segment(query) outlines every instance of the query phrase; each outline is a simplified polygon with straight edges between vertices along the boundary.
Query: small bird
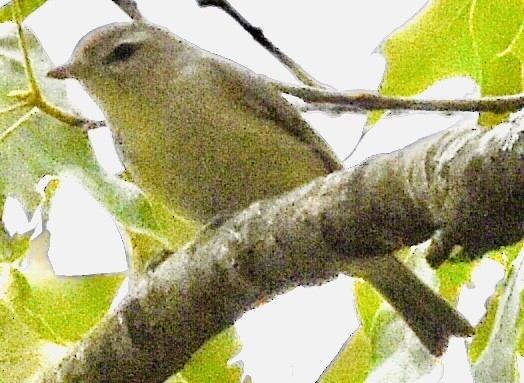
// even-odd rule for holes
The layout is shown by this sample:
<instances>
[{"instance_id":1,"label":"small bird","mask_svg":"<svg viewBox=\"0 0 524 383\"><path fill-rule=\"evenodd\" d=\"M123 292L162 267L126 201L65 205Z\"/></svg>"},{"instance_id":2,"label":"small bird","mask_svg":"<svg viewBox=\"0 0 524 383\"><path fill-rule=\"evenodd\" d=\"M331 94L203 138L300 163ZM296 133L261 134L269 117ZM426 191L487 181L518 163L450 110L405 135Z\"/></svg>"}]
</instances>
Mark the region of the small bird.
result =
<instances>
[{"instance_id":1,"label":"small bird","mask_svg":"<svg viewBox=\"0 0 524 383\"><path fill-rule=\"evenodd\" d=\"M163 204L168 209L200 223L205 223L218 216L241 210L255 201L272 197L299 186L317 177L342 169L342 164L321 137L316 134L300 115L266 79L233 62L203 50L176 36L169 31L141 19L131 22L105 25L89 33L78 43L69 62L49 72L48 76L59 79L76 78L102 109L112 130L120 158L136 183L147 195ZM403 316L414 331L432 353L440 355L445 348L450 335L469 335L472 330L466 320L392 256L386 256L380 266L367 271L368 279Z\"/></svg>"},{"instance_id":2,"label":"small bird","mask_svg":"<svg viewBox=\"0 0 524 383\"><path fill-rule=\"evenodd\" d=\"M85 36L75 49L70 63L51 72L50 76L57 78L72 77L78 79L104 112L113 133L123 164L139 187L170 210L204 224L216 216L246 208L253 201L271 197L292 189L316 177L341 169L341 164L328 145L313 131L296 110L273 88L267 85L261 77L221 57L209 53L178 38L168 31L142 21L104 26Z\"/></svg>"}]
</instances>

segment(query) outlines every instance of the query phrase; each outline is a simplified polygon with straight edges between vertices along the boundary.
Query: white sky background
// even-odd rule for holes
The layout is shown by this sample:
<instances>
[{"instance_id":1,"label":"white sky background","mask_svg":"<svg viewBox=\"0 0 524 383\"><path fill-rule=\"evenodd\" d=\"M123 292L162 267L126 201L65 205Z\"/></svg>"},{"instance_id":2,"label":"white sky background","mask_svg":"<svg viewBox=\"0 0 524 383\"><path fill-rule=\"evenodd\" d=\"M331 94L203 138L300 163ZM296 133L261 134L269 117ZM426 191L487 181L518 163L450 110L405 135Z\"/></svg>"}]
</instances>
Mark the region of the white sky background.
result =
<instances>
[{"instance_id":1,"label":"white sky background","mask_svg":"<svg viewBox=\"0 0 524 383\"><path fill-rule=\"evenodd\" d=\"M272 41L318 80L338 89L377 89L385 67L383 58L376 51L381 41L396 29L400 27L426 3L422 0L386 1L327 0L320 2L297 0L238 1L231 1L245 17L263 30ZM351 277L343 277L321 287L299 288L247 314L236 325L244 343L243 354L245 365L254 382L314 382L358 324L353 305ZM49 256L57 273L71 275L116 271L125 269L125 257L118 233L112 220L80 186L72 181L64 181L54 200L49 227L52 234ZM257 72L282 81L296 82L290 73L223 12L213 8L199 9L194 0L160 1L138 1L141 12L148 20L168 27L180 36L203 48L231 59ZM78 40L93 28L110 22L127 20L126 16L108 0L73 1L69 0L50 0L25 22L37 35L53 62L60 64L66 62ZM356 164L373 154L393 151L403 147L419 138L450 126L464 118L465 114L448 116L431 113L390 116L380 121L346 164ZM329 142L342 159L351 152L365 119L363 115L348 114L335 118L319 113L308 113L305 117ZM460 342L452 342L452 356L444 357L445 371L443 382L471 381L464 363L464 349ZM121 170L110 143L108 130L92 131L90 137L102 164L112 173ZM424 93L426 97L461 97L475 92L474 83L466 78L439 83ZM493 275L493 267L478 275L484 289L475 296L470 290L460 306L470 320L476 323L484 311L483 301L492 288L484 283L486 273ZM75 81L68 84L72 100L88 118L103 119L101 113ZM432 376L428 381L437 381L439 376Z\"/></svg>"}]
</instances>

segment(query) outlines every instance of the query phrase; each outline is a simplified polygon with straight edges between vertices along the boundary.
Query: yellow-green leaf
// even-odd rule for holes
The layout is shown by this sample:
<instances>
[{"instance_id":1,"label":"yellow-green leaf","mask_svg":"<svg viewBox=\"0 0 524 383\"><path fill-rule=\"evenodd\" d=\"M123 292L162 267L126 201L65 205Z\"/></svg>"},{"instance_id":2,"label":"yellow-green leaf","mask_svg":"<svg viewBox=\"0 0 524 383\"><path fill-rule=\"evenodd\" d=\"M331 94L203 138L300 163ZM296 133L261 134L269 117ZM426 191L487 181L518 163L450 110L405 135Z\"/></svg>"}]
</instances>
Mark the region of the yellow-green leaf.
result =
<instances>
[{"instance_id":1,"label":"yellow-green leaf","mask_svg":"<svg viewBox=\"0 0 524 383\"><path fill-rule=\"evenodd\" d=\"M372 344L362 328L354 333L348 344L342 352L329 368L322 378L321 383L331 383L348 382L359 383L364 382L369 373L372 363Z\"/></svg>"},{"instance_id":2,"label":"yellow-green leaf","mask_svg":"<svg viewBox=\"0 0 524 383\"><path fill-rule=\"evenodd\" d=\"M45 343L34 330L34 329L26 325L18 316L16 312L2 301L0 299L0 332L2 335L2 340L0 343L0 378L2 382L22 382L31 375L37 371L40 366L40 356L39 349Z\"/></svg>"},{"instance_id":3,"label":"yellow-green leaf","mask_svg":"<svg viewBox=\"0 0 524 383\"><path fill-rule=\"evenodd\" d=\"M234 327L230 327L204 344L199 351L194 354L183 370L174 376L169 382L200 383L213 383L217 382L224 383L237 383L241 381L242 372L238 367L228 366L227 361L239 351L240 345Z\"/></svg>"},{"instance_id":4,"label":"yellow-green leaf","mask_svg":"<svg viewBox=\"0 0 524 383\"><path fill-rule=\"evenodd\" d=\"M23 20L30 14L47 1L45 0L18 0L20 7L20 12L19 16L21 21ZM13 1L11 1L1 7L0 8L0 22L13 21Z\"/></svg>"},{"instance_id":5,"label":"yellow-green leaf","mask_svg":"<svg viewBox=\"0 0 524 383\"><path fill-rule=\"evenodd\" d=\"M522 27L524 20L524 3L520 0L435 0L430 3L404 27L387 39L382 46L382 52L387 61L387 69L380 88L380 92L387 95L411 96L421 92L440 80L460 76L469 76L478 83L482 95L506 95L520 93L523 89L521 69L522 65ZM496 115L484 113L479 122L484 125L494 125L506 119L509 114ZM370 116L370 123L377 121L378 115L375 113Z\"/></svg>"},{"instance_id":6,"label":"yellow-green leaf","mask_svg":"<svg viewBox=\"0 0 524 383\"><path fill-rule=\"evenodd\" d=\"M474 262L446 262L436 270L439 281L439 294L450 303L454 304L456 301L463 285L469 282L471 277L471 273L476 265Z\"/></svg>"},{"instance_id":7,"label":"yellow-green leaf","mask_svg":"<svg viewBox=\"0 0 524 383\"><path fill-rule=\"evenodd\" d=\"M387 69L380 88L381 94L410 96L421 92L439 80L455 76L470 76L478 81L480 75L478 61L470 34L469 17L471 6L471 0L437 0L431 2L403 28L399 30L384 42L381 49L387 61Z\"/></svg>"},{"instance_id":8,"label":"yellow-green leaf","mask_svg":"<svg viewBox=\"0 0 524 383\"><path fill-rule=\"evenodd\" d=\"M524 289L524 251L521 251L517 257L512 263L507 278L498 287L499 294L496 306L489 307L495 311L491 325L491 329L487 343L472 366L472 372L475 382L481 383L497 381L510 382L520 382L516 357L522 332L521 313L521 295Z\"/></svg>"}]
</instances>

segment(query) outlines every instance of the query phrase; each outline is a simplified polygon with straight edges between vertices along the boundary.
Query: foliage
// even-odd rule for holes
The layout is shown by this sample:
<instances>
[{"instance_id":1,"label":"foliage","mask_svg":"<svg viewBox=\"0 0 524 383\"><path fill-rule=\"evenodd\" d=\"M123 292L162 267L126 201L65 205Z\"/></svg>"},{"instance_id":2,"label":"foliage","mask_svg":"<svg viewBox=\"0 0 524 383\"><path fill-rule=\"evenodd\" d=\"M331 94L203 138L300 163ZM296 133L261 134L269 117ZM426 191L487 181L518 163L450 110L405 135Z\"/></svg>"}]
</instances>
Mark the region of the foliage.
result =
<instances>
[{"instance_id":1,"label":"foliage","mask_svg":"<svg viewBox=\"0 0 524 383\"><path fill-rule=\"evenodd\" d=\"M524 4L518 0L491 1L487 0L433 0L412 21L384 42L382 50L388 64L380 89L382 94L410 96L421 92L439 80L457 76L468 76L476 81L482 95L505 95L521 93L523 89L521 68L522 62L522 23L524 16ZM486 125L494 125L504 120L507 116L484 115L479 122ZM375 114L371 120L376 119L379 114Z\"/></svg>"},{"instance_id":2,"label":"foliage","mask_svg":"<svg viewBox=\"0 0 524 383\"><path fill-rule=\"evenodd\" d=\"M183 220L178 220L148 199L132 184L104 172L98 165L84 133L77 127L67 125L18 100L12 94L26 89L26 73L16 30L0 37L0 63L2 74L0 85L0 107L2 118L0 125L0 208L8 195L16 198L31 212L41 205L46 215L52 193L38 193L36 186L45 177L51 180L65 176L74 176L118 220L122 227L139 238L150 238L147 242L148 249L155 243L157 250L166 246L174 247L186 241L194 232L194 226ZM0 369L18 377L8 381L17 381L34 370L26 367L29 359L32 367L39 365L43 350L47 350L50 342L63 346L66 342L80 339L107 311L117 289L123 279L123 275L111 275L81 278L58 278L43 268L23 271L17 267L23 257L35 251L42 256L47 257L45 232L30 242L31 233L10 238L4 230L0 230L1 262L4 278L0 279L0 289L3 293L2 308L6 313L5 320L1 324L5 329L3 338L6 346L12 341L27 343L24 348L9 347L0 360ZM68 110L74 109L68 104L64 86L45 77L52 64L31 31L25 30L24 35L37 82L41 90L52 103ZM138 250L146 246L145 239L134 244ZM26 347L34 359L24 357L22 350Z\"/></svg>"},{"instance_id":3,"label":"foliage","mask_svg":"<svg viewBox=\"0 0 524 383\"><path fill-rule=\"evenodd\" d=\"M20 12L20 16L21 20L25 19L29 15L46 2L46 0L19 0ZM1 7L0 8L0 22L13 21L13 8L14 2L9 2Z\"/></svg>"},{"instance_id":4,"label":"foliage","mask_svg":"<svg viewBox=\"0 0 524 383\"><path fill-rule=\"evenodd\" d=\"M522 93L524 3L518 0L489 1L455 0L432 0L413 19L386 40L381 46L381 50L387 61L387 68L379 90L384 95L412 96L425 90L440 80L460 76L468 76L477 82L482 95L506 95ZM510 283L511 278L515 279L522 264L512 263L522 246L518 244L513 248L497 250L494 254L513 254L503 265L512 270L512 275L504 285L500 286L489 306L485 319L479 327L470 349L471 362L476 382L500 381L500 376L504 376L509 381L518 382L515 351L522 352L518 345L521 340L522 320L513 313L520 310L520 287L517 282ZM457 299L460 288L468 281L475 264L447 263L437 270L439 293L451 303ZM359 312L363 325L354 337L369 336L369 329L381 318L382 306L377 304L378 296L371 295L370 288L364 284L357 287L356 293ZM325 381L334 381L334 376L340 377L340 381L344 381L344 374L338 375L338 370L344 370L337 364L352 360L360 360L363 355L350 346L328 374ZM478 364L477 357L484 355L483 361L493 359L494 354L505 355L504 363L499 363L495 370ZM478 121L482 125L494 125L506 120L508 115L483 114ZM417 369L410 368L410 376L394 375L398 381L414 381L419 377ZM504 338L506 343L495 340L500 332L516 328L518 329L510 339ZM374 353L363 352L369 359L370 372L377 367ZM395 364L399 365L410 355L393 354ZM381 112L371 112L368 120L372 123L382 116ZM502 307L499 300L501 295L511 295L513 299L505 300ZM388 332L388 326L377 333ZM502 260L499 256L491 255L493 259ZM388 365L383 359L380 365ZM420 367L420 358L416 364ZM378 379L375 373L372 379Z\"/></svg>"}]
</instances>

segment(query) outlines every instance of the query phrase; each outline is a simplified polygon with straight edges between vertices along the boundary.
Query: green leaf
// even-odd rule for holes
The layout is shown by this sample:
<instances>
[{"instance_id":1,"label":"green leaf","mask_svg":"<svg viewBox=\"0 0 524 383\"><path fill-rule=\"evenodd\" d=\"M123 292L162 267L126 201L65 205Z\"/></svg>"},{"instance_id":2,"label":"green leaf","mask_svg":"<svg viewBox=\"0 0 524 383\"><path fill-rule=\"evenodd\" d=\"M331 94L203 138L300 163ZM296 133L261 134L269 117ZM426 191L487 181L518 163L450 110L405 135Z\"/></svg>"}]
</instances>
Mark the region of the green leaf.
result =
<instances>
[{"instance_id":1,"label":"green leaf","mask_svg":"<svg viewBox=\"0 0 524 383\"><path fill-rule=\"evenodd\" d=\"M23 294L17 293L15 300L13 293L10 302L14 309L24 321L26 325L33 328L42 338L55 343L79 340L95 324L106 314L118 288L120 287L125 275L110 275L87 277L59 277L55 276L47 256L47 251L49 247L49 232L45 231L32 241L28 254L30 261L29 266L23 273L17 272L16 277L17 284L24 287Z\"/></svg>"},{"instance_id":2,"label":"green leaf","mask_svg":"<svg viewBox=\"0 0 524 383\"><path fill-rule=\"evenodd\" d=\"M3 300L3 304L17 314L18 319L31 329L43 339L57 343L62 343L61 339L47 324L44 319L35 314L27 307L27 303L31 295L31 288L25 276L18 270L8 263L3 263L0 268L2 284L0 288L1 295Z\"/></svg>"},{"instance_id":3,"label":"green leaf","mask_svg":"<svg viewBox=\"0 0 524 383\"><path fill-rule=\"evenodd\" d=\"M17 312L0 300L0 332L2 335L2 340L0 343L0 378L2 382L22 382L37 371L40 366L40 349L45 343L34 329L27 325L19 317Z\"/></svg>"},{"instance_id":4,"label":"green leaf","mask_svg":"<svg viewBox=\"0 0 524 383\"><path fill-rule=\"evenodd\" d=\"M511 245L502 247L491 251L486 254L486 257L488 257L499 263L503 266L506 271L508 270L511 264L517 257L520 253L524 245L524 241L520 241Z\"/></svg>"},{"instance_id":5,"label":"green leaf","mask_svg":"<svg viewBox=\"0 0 524 383\"><path fill-rule=\"evenodd\" d=\"M11 238L4 230L0 229L0 262L13 262L20 259L25 253L29 247L30 233L22 234L16 234Z\"/></svg>"},{"instance_id":6,"label":"green leaf","mask_svg":"<svg viewBox=\"0 0 524 383\"><path fill-rule=\"evenodd\" d=\"M6 262L0 264L0 330L2 337L0 344L0 381L15 382L23 381L40 367L41 356L39 350L45 343L45 339L51 339L56 340L56 336L49 327L29 310L25 305L31 294L31 288L25 276L10 263Z\"/></svg>"},{"instance_id":7,"label":"green leaf","mask_svg":"<svg viewBox=\"0 0 524 383\"><path fill-rule=\"evenodd\" d=\"M26 89L26 79L22 55L19 50L17 34L14 30L8 34L0 37L0 70L2 74L0 81L0 109L15 108L8 112L4 112L0 121L0 134L4 134L15 126L19 126L0 141L0 191L2 195L11 195L16 198L29 210L34 210L43 199L34 186L45 175L56 175L57 173L81 167L92 173L96 172L97 166L85 136L76 128L65 125L38 111L31 112L27 107L15 107L19 101L7 95L13 91ZM46 96L62 107L65 106L66 95L64 86L46 78L45 74L51 67L51 63L34 35L30 31L25 30L28 46L36 75Z\"/></svg>"},{"instance_id":8,"label":"green leaf","mask_svg":"<svg viewBox=\"0 0 524 383\"><path fill-rule=\"evenodd\" d=\"M387 61L387 69L380 90L382 94L410 96L419 93L441 79L456 76L470 76L477 80L480 76L478 61L469 30L469 16L472 0L438 0L430 2L411 22L391 36L380 48Z\"/></svg>"},{"instance_id":9,"label":"green leaf","mask_svg":"<svg viewBox=\"0 0 524 383\"><path fill-rule=\"evenodd\" d=\"M521 0L433 0L403 28L398 31L382 44L382 52L387 61L387 69L380 88L381 93L388 95L410 96L421 92L440 80L458 76L469 76L477 82L483 95L504 95L520 93L523 89L521 69L522 63L522 27L524 20L524 5ZM501 115L483 114L479 123L486 125L494 125L506 119L508 114ZM375 113L370 116L370 122L375 122L379 115Z\"/></svg>"},{"instance_id":10,"label":"green leaf","mask_svg":"<svg viewBox=\"0 0 524 383\"><path fill-rule=\"evenodd\" d=\"M373 347L373 368L368 379L381 382L396 381L416 381L431 372L437 361L424 346L404 321L388 303L384 302L376 313L374 324L370 336ZM424 247L418 247L413 250L408 248L400 250L396 255L402 261L426 284L435 288L438 284L437 272L429 266L425 259Z\"/></svg>"},{"instance_id":11,"label":"green leaf","mask_svg":"<svg viewBox=\"0 0 524 383\"><path fill-rule=\"evenodd\" d=\"M368 378L371 382L412 382L417 381L431 372L434 368L438 359L431 355L405 323L394 311L389 305L384 305L382 310L378 314L375 330L373 337L374 361L374 366Z\"/></svg>"},{"instance_id":12,"label":"green leaf","mask_svg":"<svg viewBox=\"0 0 524 383\"><path fill-rule=\"evenodd\" d=\"M192 357L183 370L171 378L168 382L173 383L213 383L217 382L224 383L237 383L241 381L242 373L238 367L230 367L227 363L230 358L239 352L240 346L234 327L230 327L207 342Z\"/></svg>"},{"instance_id":13,"label":"green leaf","mask_svg":"<svg viewBox=\"0 0 524 383\"><path fill-rule=\"evenodd\" d=\"M371 381L415 381L431 372L435 367L437 359L430 354L403 320L382 298L369 284L358 281L355 285L355 293L357 310L362 323L361 327L341 355L340 359L334 362L325 376L335 382L337 376L344 377L337 381L353 381L360 382L367 378ZM469 278L472 266L466 264L446 265L439 271L440 275L427 264L424 251L420 247L413 251L408 248L397 251L396 256L406 264L420 278L426 283L432 286L440 285L449 301L455 300L460 288ZM363 370L357 370L351 363L357 363ZM356 347L356 343L363 346Z\"/></svg>"},{"instance_id":14,"label":"green leaf","mask_svg":"<svg viewBox=\"0 0 524 383\"><path fill-rule=\"evenodd\" d=\"M509 274L504 283L499 286L499 298L497 303L488 343L472 367L472 372L475 382L479 383L499 381L510 382L520 382L516 360L516 353L522 333L521 312L521 296L524 289L524 251L521 251L512 264Z\"/></svg>"},{"instance_id":15,"label":"green leaf","mask_svg":"<svg viewBox=\"0 0 524 383\"><path fill-rule=\"evenodd\" d=\"M519 315L516 322L518 323L518 327L520 328L520 338L518 342L517 351L521 356L524 355L524 323L524 292L521 292L520 297L520 303L521 309L519 313Z\"/></svg>"},{"instance_id":16,"label":"green leaf","mask_svg":"<svg viewBox=\"0 0 524 383\"><path fill-rule=\"evenodd\" d=\"M518 58L522 62L524 62L524 23L521 23L519 30L513 41L511 43L506 50L503 51L500 55L508 54L512 54Z\"/></svg>"},{"instance_id":17,"label":"green leaf","mask_svg":"<svg viewBox=\"0 0 524 383\"><path fill-rule=\"evenodd\" d=\"M439 281L439 294L445 299L452 304L456 303L458 297L462 286L470 281L472 272L476 266L476 262L446 262L437 269L436 271Z\"/></svg>"},{"instance_id":18,"label":"green leaf","mask_svg":"<svg viewBox=\"0 0 524 383\"><path fill-rule=\"evenodd\" d=\"M372 344L362 328L353 334L348 344L342 352L329 368L329 370L322 376L321 383L334 383L345 382L360 383L365 381L372 365Z\"/></svg>"},{"instance_id":19,"label":"green leaf","mask_svg":"<svg viewBox=\"0 0 524 383\"><path fill-rule=\"evenodd\" d=\"M474 338L468 350L469 359L473 364L479 358L483 350L487 347L494 324L501 291L498 288L494 295L490 299L487 308L486 314L478 326L477 324Z\"/></svg>"},{"instance_id":20,"label":"green leaf","mask_svg":"<svg viewBox=\"0 0 524 383\"><path fill-rule=\"evenodd\" d=\"M470 30L476 52L479 58L479 65L481 75L479 85L483 95L503 95L520 93L522 89L522 63L520 59L508 51L512 43L517 37L524 19L524 5L521 0L507 0L494 2L490 0L478 0L473 2L470 12ZM503 115L485 114L481 116L480 123L484 125L495 125L505 120L510 115L508 113Z\"/></svg>"},{"instance_id":21,"label":"green leaf","mask_svg":"<svg viewBox=\"0 0 524 383\"><path fill-rule=\"evenodd\" d=\"M62 277L48 280L44 283L32 286L34 292L26 303L26 308L45 321L49 328L63 340L68 341L74 341L79 340L106 314L118 288L120 287L125 275L108 275L104 276Z\"/></svg>"},{"instance_id":22,"label":"green leaf","mask_svg":"<svg viewBox=\"0 0 524 383\"><path fill-rule=\"evenodd\" d=\"M473 39L475 49L480 59L480 65L489 62L510 48L514 40L518 37L524 15L524 5L521 0L501 0L497 1L487 0L474 0L470 6L469 13L470 33Z\"/></svg>"},{"instance_id":23,"label":"green leaf","mask_svg":"<svg viewBox=\"0 0 524 383\"><path fill-rule=\"evenodd\" d=\"M376 314L383 301L382 297L379 294L370 284L362 281L356 281L354 289L357 311L362 325L362 329L366 335L372 334L371 333Z\"/></svg>"},{"instance_id":24,"label":"green leaf","mask_svg":"<svg viewBox=\"0 0 524 383\"><path fill-rule=\"evenodd\" d=\"M488 345L490 341L491 334L494 328L497 312L499 308L499 300L504 290L499 286L489 300L487 307L487 311L481 323L476 328L475 336L468 350L469 357L472 363L476 363L477 360ZM488 252L486 256L501 264L508 274L507 270L511 268L511 265L520 253L523 246L522 240L521 242L495 250ZM522 336L517 349L522 350L523 337ZM520 311L519 317L523 315L522 310ZM517 323L522 323L518 318ZM505 278L506 280L508 275L507 274Z\"/></svg>"},{"instance_id":25,"label":"green leaf","mask_svg":"<svg viewBox=\"0 0 524 383\"><path fill-rule=\"evenodd\" d=\"M46 0L19 0L20 8L20 17L22 21L29 15L46 2ZM12 1L0 7L0 22L4 22L13 21L13 1Z\"/></svg>"}]
</instances>

